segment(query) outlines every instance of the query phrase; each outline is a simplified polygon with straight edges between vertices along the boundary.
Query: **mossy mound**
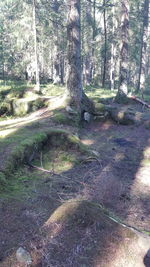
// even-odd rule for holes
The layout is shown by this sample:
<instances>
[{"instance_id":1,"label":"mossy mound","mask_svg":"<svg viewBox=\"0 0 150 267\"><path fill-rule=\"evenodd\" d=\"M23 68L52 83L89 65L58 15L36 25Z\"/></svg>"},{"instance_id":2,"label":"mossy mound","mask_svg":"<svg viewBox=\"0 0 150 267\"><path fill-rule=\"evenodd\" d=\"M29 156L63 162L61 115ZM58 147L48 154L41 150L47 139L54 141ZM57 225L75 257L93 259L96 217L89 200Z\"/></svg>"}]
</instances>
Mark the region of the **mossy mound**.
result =
<instances>
[{"instance_id":1,"label":"mossy mound","mask_svg":"<svg viewBox=\"0 0 150 267\"><path fill-rule=\"evenodd\" d=\"M57 208L45 224L46 227L52 223L62 223L62 224L66 223L73 226L77 225L80 226L86 227L93 224L96 221L100 219L102 224L103 222L106 228L107 217L104 217L104 211L100 206L96 205L89 201L83 200L71 200L67 202L66 202Z\"/></svg>"},{"instance_id":2,"label":"mossy mound","mask_svg":"<svg viewBox=\"0 0 150 267\"><path fill-rule=\"evenodd\" d=\"M138 111L131 107L123 106L106 106L106 109L109 113L110 118L116 122L120 124L126 125L130 125L134 124L137 125L142 124L149 125L150 119L150 113L148 112L143 113Z\"/></svg>"},{"instance_id":3,"label":"mossy mound","mask_svg":"<svg viewBox=\"0 0 150 267\"><path fill-rule=\"evenodd\" d=\"M80 152L89 154L91 153L85 145L81 143L78 137L69 133L70 132L61 129L57 129L53 128L53 129L45 131L45 132L41 131L24 140L17 146L13 149L5 163L5 165L3 171L7 174L8 174L12 173L15 169L16 171L17 167L24 163L27 164L33 160L45 147L50 149L53 147L58 147L62 149L67 149L71 147L80 151Z\"/></svg>"},{"instance_id":4,"label":"mossy mound","mask_svg":"<svg viewBox=\"0 0 150 267\"><path fill-rule=\"evenodd\" d=\"M79 199L73 199L63 204L56 209L44 225L44 248L45 254L42 260L43 266L46 260L50 266L54 261L57 265L62 264L62 266L70 266L66 264L68 259L75 264L73 266L109 266L113 267L118 266L143 266L143 260L150 246L150 241L149 237L146 237L130 228L124 226L110 218L98 204L88 201ZM57 243L57 247L53 245Z\"/></svg>"},{"instance_id":5,"label":"mossy mound","mask_svg":"<svg viewBox=\"0 0 150 267\"><path fill-rule=\"evenodd\" d=\"M46 99L38 97L39 98L28 98L14 99L12 102L12 114L18 116L22 116L28 114L30 112L35 111L45 106L46 102Z\"/></svg>"},{"instance_id":6,"label":"mossy mound","mask_svg":"<svg viewBox=\"0 0 150 267\"><path fill-rule=\"evenodd\" d=\"M80 117L78 113L71 113L71 114L67 112L65 108L61 108L63 109L57 109L53 112L52 121L58 124L70 125L74 127L78 127L80 121Z\"/></svg>"}]
</instances>

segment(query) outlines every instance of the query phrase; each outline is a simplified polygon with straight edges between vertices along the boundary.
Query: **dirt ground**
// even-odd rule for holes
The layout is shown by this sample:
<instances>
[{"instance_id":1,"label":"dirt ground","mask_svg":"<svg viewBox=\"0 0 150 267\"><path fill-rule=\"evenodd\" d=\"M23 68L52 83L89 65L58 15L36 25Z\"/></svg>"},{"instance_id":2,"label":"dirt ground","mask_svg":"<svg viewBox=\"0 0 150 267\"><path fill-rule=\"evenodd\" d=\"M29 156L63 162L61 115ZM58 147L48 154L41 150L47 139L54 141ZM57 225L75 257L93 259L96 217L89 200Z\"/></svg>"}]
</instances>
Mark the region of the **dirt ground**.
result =
<instances>
[{"instance_id":1,"label":"dirt ground","mask_svg":"<svg viewBox=\"0 0 150 267\"><path fill-rule=\"evenodd\" d=\"M53 229L49 230L50 234L45 239L44 225L52 215L54 211L66 201L73 199L77 200L82 199L90 201L94 203L100 204L112 214L112 216L128 225L138 229L150 233L150 131L141 126L124 126L116 124L111 121L105 122L95 122L85 125L80 131L79 135L81 140L84 144L88 145L90 149L96 152L95 158L90 157L83 161L56 175L48 174L35 170L30 169L25 165L24 170L26 176L35 175L39 178L32 180L28 179L19 182L24 184L24 194L8 198L4 198L0 197L0 267L17 267L26 266L20 264L16 261L15 252L20 247L24 247L31 253L34 267L74 266L108 267L135 267L150 266L150 258L145 256L149 247L140 248L136 248L137 240L130 244L130 238L123 234L122 227L112 224L105 230L105 223L101 224L101 219L93 219L92 223L88 223L89 219L85 214L85 220L82 218L80 225L76 225L71 228L69 224L62 224L55 222ZM120 244L129 248L126 253L130 255L132 259L126 262L124 252ZM135 254L133 258L131 254Z\"/></svg>"}]
</instances>

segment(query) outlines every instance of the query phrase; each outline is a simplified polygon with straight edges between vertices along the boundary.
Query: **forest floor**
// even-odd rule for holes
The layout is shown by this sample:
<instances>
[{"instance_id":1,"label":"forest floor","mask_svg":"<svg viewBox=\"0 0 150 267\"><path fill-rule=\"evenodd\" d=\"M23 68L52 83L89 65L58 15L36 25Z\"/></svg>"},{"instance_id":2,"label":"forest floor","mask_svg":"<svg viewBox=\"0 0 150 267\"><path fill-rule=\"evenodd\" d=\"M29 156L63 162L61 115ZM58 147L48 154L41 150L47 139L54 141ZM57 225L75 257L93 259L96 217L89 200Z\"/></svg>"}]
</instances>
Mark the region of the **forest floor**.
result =
<instances>
[{"instance_id":1,"label":"forest floor","mask_svg":"<svg viewBox=\"0 0 150 267\"><path fill-rule=\"evenodd\" d=\"M142 244L135 237L131 240L129 233L124 234L123 227L113 222L102 219L95 207L99 205L109 212L115 220L123 223L144 232L148 237L150 230L150 131L143 126L127 125L120 125L110 120L103 122L92 122L79 129L72 126L56 123L52 120L53 112L45 108L21 118L0 121L0 159L0 169L4 168L6 158L10 155L12 149L22 140L38 132L53 128L66 129L72 133L78 135L82 143L95 153L96 157L88 156L82 158L79 150L70 147L66 150L62 147L48 146L33 163L51 172L47 173L41 170L33 169L26 165L17 168L8 185L8 189L2 192L0 198L0 267L21 267L26 265L18 262L15 254L18 247L23 247L29 251L33 261L32 266L71 267L87 266L100 267L134 267L150 266L150 257L146 257L150 244L149 240ZM72 221L66 221L63 216L69 216L68 212L72 214ZM69 201L77 204L70 206L62 206ZM63 207L62 222L58 221L62 211L58 207ZM87 203L95 203L91 211ZM85 206L80 205L83 200L88 201ZM94 208L98 218L93 213ZM141 244L137 247L138 242Z\"/></svg>"}]
</instances>

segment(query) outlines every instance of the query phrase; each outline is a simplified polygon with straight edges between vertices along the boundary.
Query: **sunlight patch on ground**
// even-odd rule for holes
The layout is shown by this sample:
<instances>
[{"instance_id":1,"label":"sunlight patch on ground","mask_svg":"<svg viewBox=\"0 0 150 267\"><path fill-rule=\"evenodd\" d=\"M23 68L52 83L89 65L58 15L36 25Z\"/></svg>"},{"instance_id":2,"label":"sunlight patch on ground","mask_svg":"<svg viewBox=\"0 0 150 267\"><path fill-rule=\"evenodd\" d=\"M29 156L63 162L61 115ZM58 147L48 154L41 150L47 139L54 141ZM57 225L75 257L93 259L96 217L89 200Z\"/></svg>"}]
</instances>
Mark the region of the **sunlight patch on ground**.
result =
<instances>
[{"instance_id":1,"label":"sunlight patch on ground","mask_svg":"<svg viewBox=\"0 0 150 267\"><path fill-rule=\"evenodd\" d=\"M2 128L6 127L9 128L14 127L18 127L19 129L19 127L27 125L33 122L35 122L40 119L48 117L53 114L46 108L43 109L35 112L30 115L26 116L22 118L18 118L6 120L0 122L0 127Z\"/></svg>"},{"instance_id":2,"label":"sunlight patch on ground","mask_svg":"<svg viewBox=\"0 0 150 267\"><path fill-rule=\"evenodd\" d=\"M149 187L149 191L150 189L150 166L146 167L143 167L139 168L138 172L136 174L136 180L145 185Z\"/></svg>"},{"instance_id":3,"label":"sunlight patch on ground","mask_svg":"<svg viewBox=\"0 0 150 267\"><path fill-rule=\"evenodd\" d=\"M4 138L13 133L16 132L17 129L15 128L11 129L9 129L0 131L0 138Z\"/></svg>"},{"instance_id":4,"label":"sunlight patch on ground","mask_svg":"<svg viewBox=\"0 0 150 267\"><path fill-rule=\"evenodd\" d=\"M117 153L115 156L115 161L120 161L124 159L125 158L124 153Z\"/></svg>"},{"instance_id":5,"label":"sunlight patch on ground","mask_svg":"<svg viewBox=\"0 0 150 267\"><path fill-rule=\"evenodd\" d=\"M94 140L90 139L86 139L82 140L82 143L86 145L90 145L94 144Z\"/></svg>"},{"instance_id":6,"label":"sunlight patch on ground","mask_svg":"<svg viewBox=\"0 0 150 267\"><path fill-rule=\"evenodd\" d=\"M132 187L134 187L134 184L138 183L139 184L144 184L142 185L147 186L147 190L150 190L150 146L147 146L144 151L143 154L143 158L138 169L136 174L135 175L135 182ZM149 144L149 139L148 142Z\"/></svg>"}]
</instances>

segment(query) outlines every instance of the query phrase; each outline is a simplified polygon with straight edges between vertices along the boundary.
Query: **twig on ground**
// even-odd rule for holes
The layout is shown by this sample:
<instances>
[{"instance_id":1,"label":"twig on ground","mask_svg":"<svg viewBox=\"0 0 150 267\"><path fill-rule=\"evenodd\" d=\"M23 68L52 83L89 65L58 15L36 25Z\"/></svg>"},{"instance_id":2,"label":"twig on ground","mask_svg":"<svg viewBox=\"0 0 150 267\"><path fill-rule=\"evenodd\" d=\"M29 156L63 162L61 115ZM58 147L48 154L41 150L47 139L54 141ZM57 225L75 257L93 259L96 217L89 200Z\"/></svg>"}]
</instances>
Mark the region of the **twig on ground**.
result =
<instances>
[{"instance_id":1,"label":"twig on ground","mask_svg":"<svg viewBox=\"0 0 150 267\"><path fill-rule=\"evenodd\" d=\"M88 158L82 161L81 164L85 164L83 163L90 161L94 161L95 160L96 162L97 160L101 167L102 167L101 161L96 157L88 157Z\"/></svg>"}]
</instances>

